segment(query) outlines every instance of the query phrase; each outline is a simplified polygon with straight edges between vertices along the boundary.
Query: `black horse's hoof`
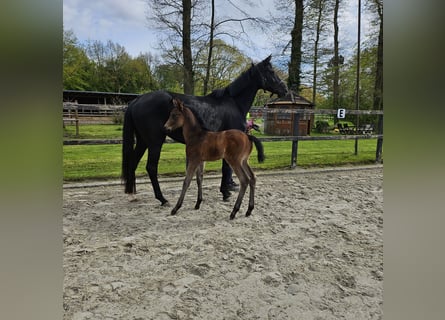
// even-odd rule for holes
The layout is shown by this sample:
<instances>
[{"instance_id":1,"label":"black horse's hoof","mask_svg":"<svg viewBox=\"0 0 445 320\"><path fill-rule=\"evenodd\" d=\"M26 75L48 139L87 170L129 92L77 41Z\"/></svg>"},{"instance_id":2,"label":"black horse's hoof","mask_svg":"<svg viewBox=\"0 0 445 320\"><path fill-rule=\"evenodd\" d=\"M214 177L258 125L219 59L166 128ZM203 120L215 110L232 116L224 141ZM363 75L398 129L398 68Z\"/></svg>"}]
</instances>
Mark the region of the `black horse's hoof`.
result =
<instances>
[{"instance_id":1,"label":"black horse's hoof","mask_svg":"<svg viewBox=\"0 0 445 320\"><path fill-rule=\"evenodd\" d=\"M166 206L166 208L169 204L168 200L164 199L165 200L161 200L161 206Z\"/></svg>"},{"instance_id":2,"label":"black horse's hoof","mask_svg":"<svg viewBox=\"0 0 445 320\"><path fill-rule=\"evenodd\" d=\"M233 181L231 181L228 185L228 191L238 191L239 189L239 185L237 184Z\"/></svg>"},{"instance_id":3,"label":"black horse's hoof","mask_svg":"<svg viewBox=\"0 0 445 320\"><path fill-rule=\"evenodd\" d=\"M224 191L222 192L223 194L223 201L229 201L227 200L231 197L231 193L228 191Z\"/></svg>"}]
</instances>

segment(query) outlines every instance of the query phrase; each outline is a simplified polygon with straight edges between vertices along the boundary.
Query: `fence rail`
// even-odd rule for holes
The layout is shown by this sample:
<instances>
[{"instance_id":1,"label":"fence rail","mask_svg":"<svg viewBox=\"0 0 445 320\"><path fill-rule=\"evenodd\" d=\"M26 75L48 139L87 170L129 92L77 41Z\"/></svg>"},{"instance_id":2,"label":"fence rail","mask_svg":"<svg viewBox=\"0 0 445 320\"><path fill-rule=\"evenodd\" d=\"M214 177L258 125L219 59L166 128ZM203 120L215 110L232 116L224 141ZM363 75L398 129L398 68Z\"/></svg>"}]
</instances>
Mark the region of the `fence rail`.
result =
<instances>
[{"instance_id":1,"label":"fence rail","mask_svg":"<svg viewBox=\"0 0 445 320\"><path fill-rule=\"evenodd\" d=\"M292 141L291 167L295 167L297 164L298 148L298 141L305 141L330 140L355 140L357 145L357 141L361 139L377 139L376 154L376 162L381 162L383 139L383 110L346 110L346 114L357 115L375 115L379 117L379 122L377 130L377 134L354 134L338 135L316 136L301 136L297 135L287 136L277 136L259 137L259 140L264 142L283 141ZM301 115L320 114L336 115L338 110L324 109L292 109L270 108L255 108L256 110L260 110L264 113L292 113L297 114L297 119L294 123L293 133L298 133L298 119ZM70 139L62 141L64 145L89 145L112 144L121 144L123 139ZM167 139L166 143L175 141Z\"/></svg>"},{"instance_id":2,"label":"fence rail","mask_svg":"<svg viewBox=\"0 0 445 320\"><path fill-rule=\"evenodd\" d=\"M336 115L338 110L334 109L292 109L272 108L254 108L258 111L262 110L265 113L278 113L301 114L309 114L307 115L315 114L319 114ZM347 109L345 114L352 115L383 115L383 110L351 110Z\"/></svg>"}]
</instances>

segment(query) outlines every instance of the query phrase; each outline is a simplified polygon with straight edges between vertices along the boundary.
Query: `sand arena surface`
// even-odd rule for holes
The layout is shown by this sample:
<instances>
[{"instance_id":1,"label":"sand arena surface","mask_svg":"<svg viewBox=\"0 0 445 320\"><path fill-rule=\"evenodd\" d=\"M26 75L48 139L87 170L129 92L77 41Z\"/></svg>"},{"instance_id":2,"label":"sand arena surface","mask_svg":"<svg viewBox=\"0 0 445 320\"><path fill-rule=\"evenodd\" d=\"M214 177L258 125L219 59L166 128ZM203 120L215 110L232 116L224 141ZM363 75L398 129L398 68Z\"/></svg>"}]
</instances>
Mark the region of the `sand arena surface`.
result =
<instances>
[{"instance_id":1,"label":"sand arena surface","mask_svg":"<svg viewBox=\"0 0 445 320\"><path fill-rule=\"evenodd\" d=\"M383 166L317 170L288 170L277 172L257 172L256 206L251 217L244 217L248 199L248 192L234 221L229 221L229 215L236 198L234 193L229 202L223 202L219 189L219 177L204 175L204 200L199 211L193 210L197 193L196 183L192 182L181 209L175 217L169 215L182 187L182 179L160 178L160 185L171 206L163 208L154 197L150 184L138 184L138 202L129 202L120 185L107 183L84 185L68 184L63 189L64 287L64 319L382 319L383 310Z\"/></svg>"}]
</instances>

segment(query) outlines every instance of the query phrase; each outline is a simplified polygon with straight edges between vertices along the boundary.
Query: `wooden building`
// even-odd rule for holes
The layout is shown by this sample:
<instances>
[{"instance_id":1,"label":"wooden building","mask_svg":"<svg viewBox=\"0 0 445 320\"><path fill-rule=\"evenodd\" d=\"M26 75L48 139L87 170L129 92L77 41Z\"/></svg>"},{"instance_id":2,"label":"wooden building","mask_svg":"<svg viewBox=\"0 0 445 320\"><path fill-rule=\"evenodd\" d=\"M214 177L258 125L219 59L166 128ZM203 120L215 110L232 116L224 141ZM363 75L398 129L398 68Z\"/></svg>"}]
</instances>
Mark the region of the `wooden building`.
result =
<instances>
[{"instance_id":1,"label":"wooden building","mask_svg":"<svg viewBox=\"0 0 445 320\"><path fill-rule=\"evenodd\" d=\"M84 124L88 123L92 124L95 123L99 124L114 123L117 117L121 117L129 102L139 96L139 94L127 93L97 92L89 91L63 90L63 114L64 122L71 123L81 120Z\"/></svg>"},{"instance_id":2,"label":"wooden building","mask_svg":"<svg viewBox=\"0 0 445 320\"><path fill-rule=\"evenodd\" d=\"M129 93L98 92L92 91L63 90L63 102L75 102L79 104L92 105L122 105L126 104L139 96L139 94Z\"/></svg>"},{"instance_id":3,"label":"wooden building","mask_svg":"<svg viewBox=\"0 0 445 320\"><path fill-rule=\"evenodd\" d=\"M264 112L264 132L269 135L288 136L297 135L293 133L294 123L297 115L292 113L276 112ZM281 97L266 104L266 109L313 109L315 105L308 100L290 91L285 97ZM306 115L300 114L300 117L298 129L298 135L303 136L309 135L314 122L314 115Z\"/></svg>"}]
</instances>

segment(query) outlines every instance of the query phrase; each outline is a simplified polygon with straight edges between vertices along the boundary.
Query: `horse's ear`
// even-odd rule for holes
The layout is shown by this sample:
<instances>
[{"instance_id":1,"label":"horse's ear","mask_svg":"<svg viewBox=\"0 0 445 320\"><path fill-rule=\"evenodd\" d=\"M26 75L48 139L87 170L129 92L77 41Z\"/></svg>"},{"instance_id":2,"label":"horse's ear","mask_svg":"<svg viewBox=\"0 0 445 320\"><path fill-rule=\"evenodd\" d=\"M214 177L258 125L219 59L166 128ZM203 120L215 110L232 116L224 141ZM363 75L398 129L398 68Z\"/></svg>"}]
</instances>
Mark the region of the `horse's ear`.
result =
<instances>
[{"instance_id":1,"label":"horse's ear","mask_svg":"<svg viewBox=\"0 0 445 320\"><path fill-rule=\"evenodd\" d=\"M269 62L270 63L272 56L272 54L271 54L263 61Z\"/></svg>"},{"instance_id":2,"label":"horse's ear","mask_svg":"<svg viewBox=\"0 0 445 320\"><path fill-rule=\"evenodd\" d=\"M182 102L181 100L177 98L173 98L173 104L177 109L178 107L178 110L182 112L183 111L183 107L184 107Z\"/></svg>"},{"instance_id":3,"label":"horse's ear","mask_svg":"<svg viewBox=\"0 0 445 320\"><path fill-rule=\"evenodd\" d=\"M173 105L181 111L182 111L182 108L183 106L180 100L176 98L173 98L172 101Z\"/></svg>"}]
</instances>

